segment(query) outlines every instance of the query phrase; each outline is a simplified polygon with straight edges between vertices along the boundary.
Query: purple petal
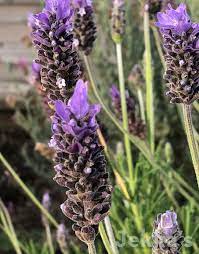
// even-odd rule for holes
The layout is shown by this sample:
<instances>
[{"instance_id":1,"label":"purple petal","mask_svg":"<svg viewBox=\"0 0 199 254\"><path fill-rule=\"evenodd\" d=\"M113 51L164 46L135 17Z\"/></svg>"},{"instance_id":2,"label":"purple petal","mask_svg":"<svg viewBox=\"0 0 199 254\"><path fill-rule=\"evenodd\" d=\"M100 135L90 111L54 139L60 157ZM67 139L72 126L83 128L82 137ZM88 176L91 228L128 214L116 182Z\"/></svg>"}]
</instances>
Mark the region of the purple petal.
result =
<instances>
[{"instance_id":1,"label":"purple petal","mask_svg":"<svg viewBox=\"0 0 199 254\"><path fill-rule=\"evenodd\" d=\"M63 19L67 17L70 17L71 15L70 0L46 0L45 10L49 11L50 12L56 13L56 16L57 20Z\"/></svg>"},{"instance_id":2,"label":"purple petal","mask_svg":"<svg viewBox=\"0 0 199 254\"><path fill-rule=\"evenodd\" d=\"M73 0L73 2L75 6L75 7L80 8L84 8L88 6L92 6L92 0Z\"/></svg>"},{"instance_id":3,"label":"purple petal","mask_svg":"<svg viewBox=\"0 0 199 254\"><path fill-rule=\"evenodd\" d=\"M180 4L176 10L171 7L173 6L169 5L168 4L168 9L163 13L159 12L157 15L157 18L158 22L156 22L156 26L160 27L162 29L170 29L177 33L178 34L182 34L180 33L185 32L192 27L191 26L190 18L186 10L186 5L184 4Z\"/></svg>"},{"instance_id":4,"label":"purple petal","mask_svg":"<svg viewBox=\"0 0 199 254\"><path fill-rule=\"evenodd\" d=\"M55 110L57 114L63 121L68 122L69 122L70 118L69 119L70 115L70 112L67 107L65 103L64 104L61 100L57 100L56 102L55 100Z\"/></svg>"},{"instance_id":5,"label":"purple petal","mask_svg":"<svg viewBox=\"0 0 199 254\"><path fill-rule=\"evenodd\" d=\"M36 63L34 62L36 61L33 61L32 66L32 75L36 78L40 78L41 65Z\"/></svg>"},{"instance_id":6,"label":"purple petal","mask_svg":"<svg viewBox=\"0 0 199 254\"><path fill-rule=\"evenodd\" d=\"M81 118L85 117L89 110L88 98L88 93L87 82L83 83L85 82L83 80L79 80L76 85L73 96L71 98L68 104L72 113L74 114L77 119L81 119Z\"/></svg>"}]
</instances>

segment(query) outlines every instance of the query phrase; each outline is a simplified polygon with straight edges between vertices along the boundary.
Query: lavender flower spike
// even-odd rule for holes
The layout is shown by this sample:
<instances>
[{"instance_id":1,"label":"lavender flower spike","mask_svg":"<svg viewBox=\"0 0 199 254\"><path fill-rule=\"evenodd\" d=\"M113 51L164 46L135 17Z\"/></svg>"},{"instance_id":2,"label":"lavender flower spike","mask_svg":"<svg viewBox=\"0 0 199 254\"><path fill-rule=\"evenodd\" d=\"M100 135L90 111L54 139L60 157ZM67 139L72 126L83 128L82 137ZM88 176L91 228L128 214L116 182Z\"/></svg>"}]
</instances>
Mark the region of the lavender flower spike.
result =
<instances>
[{"instance_id":1,"label":"lavender flower spike","mask_svg":"<svg viewBox=\"0 0 199 254\"><path fill-rule=\"evenodd\" d=\"M154 229L152 237L153 239L153 254L179 254L182 245L183 239L182 232L179 227L177 220L177 215L175 212L169 211L164 212L166 213L160 214L158 215L157 219L154 223Z\"/></svg>"},{"instance_id":2,"label":"lavender flower spike","mask_svg":"<svg viewBox=\"0 0 199 254\"><path fill-rule=\"evenodd\" d=\"M171 99L171 103L177 103L190 104L199 98L199 70L198 66L199 58L199 24L195 24L191 22L189 15L187 13L185 4L180 4L176 10L169 5L167 10L162 13L158 13L157 18L156 26L158 26L162 35L163 39L163 44L165 51L165 57L167 69L165 75L165 79L168 84L169 90L167 94Z\"/></svg>"},{"instance_id":3,"label":"lavender flower spike","mask_svg":"<svg viewBox=\"0 0 199 254\"><path fill-rule=\"evenodd\" d=\"M83 51L85 55L89 55L91 53L93 46L94 42L96 39L96 25L94 16L93 5L92 0L73 0L73 4L75 8L74 29L74 35L76 43L79 49Z\"/></svg>"},{"instance_id":4,"label":"lavender flower spike","mask_svg":"<svg viewBox=\"0 0 199 254\"><path fill-rule=\"evenodd\" d=\"M72 21L73 11L71 8L70 0L45 0L45 6L41 13L29 15L29 25L32 29L32 37L33 43L37 51L38 58L35 62L41 64L41 79L42 85L50 104L53 104L54 100L60 99L67 101L71 95L74 87L81 75L79 58L77 53L74 49L73 44L74 41L72 29Z\"/></svg>"},{"instance_id":5,"label":"lavender flower spike","mask_svg":"<svg viewBox=\"0 0 199 254\"><path fill-rule=\"evenodd\" d=\"M87 84L80 79L77 84L73 95L67 105L58 99L55 103L55 113L52 119L52 127L53 135L49 144L56 151L55 164L56 177L53 179L60 185L69 189L66 193L67 199L61 206L63 213L74 222L73 229L80 240L88 244L94 241L98 230L98 225L108 214L111 204L111 197L112 187L109 182L109 177L106 168L106 163L103 151L103 147L99 144L98 137L96 131L98 127L95 117L100 112L100 105L89 105L87 95Z\"/></svg>"}]
</instances>

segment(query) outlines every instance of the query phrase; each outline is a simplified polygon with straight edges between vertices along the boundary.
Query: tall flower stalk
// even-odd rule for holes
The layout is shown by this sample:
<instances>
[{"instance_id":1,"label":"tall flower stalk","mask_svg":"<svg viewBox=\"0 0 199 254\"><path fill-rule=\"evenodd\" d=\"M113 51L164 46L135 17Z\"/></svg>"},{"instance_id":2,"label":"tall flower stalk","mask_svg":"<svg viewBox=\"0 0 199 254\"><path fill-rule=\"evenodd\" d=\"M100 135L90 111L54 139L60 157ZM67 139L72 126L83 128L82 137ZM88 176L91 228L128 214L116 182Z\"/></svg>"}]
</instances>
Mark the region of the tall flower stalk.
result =
<instances>
[{"instance_id":1,"label":"tall flower stalk","mask_svg":"<svg viewBox=\"0 0 199 254\"><path fill-rule=\"evenodd\" d=\"M87 244L90 251L94 251L94 243L98 230L99 222L103 220L108 214L111 204L111 197L112 187L109 182L105 159L102 146L98 143L97 130L98 126L94 117L101 111L99 105L89 105L87 98L87 84L80 80L77 83L74 93L67 105L59 100L55 102L55 113L52 119L52 125L53 135L49 144L56 152L56 156L54 160L56 165L55 169L57 173L54 180L60 185L69 189L66 193L67 199L61 206L63 213L74 222L73 229L76 235L79 239Z\"/></svg>"},{"instance_id":2,"label":"tall flower stalk","mask_svg":"<svg viewBox=\"0 0 199 254\"><path fill-rule=\"evenodd\" d=\"M145 51L145 70L146 90L146 114L147 118L148 134L151 151L153 154L155 150L155 126L154 107L154 103L153 84L153 80L152 59L151 52L150 33L149 12L149 6L150 5L146 4L144 10L144 31Z\"/></svg>"},{"instance_id":3,"label":"tall flower stalk","mask_svg":"<svg viewBox=\"0 0 199 254\"><path fill-rule=\"evenodd\" d=\"M125 18L124 1L122 0L113 0L112 5L112 38L115 43L116 47L117 60L118 70L119 85L120 89L121 99L122 117L123 125L124 130L128 132L129 130L128 119L127 106L125 90L125 83L123 66L122 47L122 43L125 27ZM132 157L131 144L129 138L127 134L124 134L124 139L126 154L129 173L129 182L132 189L134 185L133 161Z\"/></svg>"},{"instance_id":4,"label":"tall flower stalk","mask_svg":"<svg viewBox=\"0 0 199 254\"><path fill-rule=\"evenodd\" d=\"M191 111L192 103L199 98L199 74L198 70L199 52L199 24L193 24L186 10L186 5L180 4L176 10L169 5L165 13L158 13L157 17L158 21L156 24L160 29L163 39L163 45L165 50L166 68L165 79L168 83L169 91L166 93L170 98L171 103L180 103L183 108L184 121L187 138L198 184L199 188L199 154L198 145L194 135L194 128L193 128Z\"/></svg>"}]
</instances>

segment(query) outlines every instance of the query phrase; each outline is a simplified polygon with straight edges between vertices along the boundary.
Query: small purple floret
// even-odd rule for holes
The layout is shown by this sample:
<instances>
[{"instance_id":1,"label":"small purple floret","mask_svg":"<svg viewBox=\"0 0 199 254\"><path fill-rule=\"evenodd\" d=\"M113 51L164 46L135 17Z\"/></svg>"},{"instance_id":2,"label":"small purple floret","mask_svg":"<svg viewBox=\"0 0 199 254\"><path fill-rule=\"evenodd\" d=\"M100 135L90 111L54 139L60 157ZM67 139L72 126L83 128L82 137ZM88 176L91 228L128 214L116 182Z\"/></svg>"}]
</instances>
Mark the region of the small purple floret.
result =
<instances>
[{"instance_id":1,"label":"small purple floret","mask_svg":"<svg viewBox=\"0 0 199 254\"><path fill-rule=\"evenodd\" d=\"M32 75L33 75L35 79L40 79L40 77L41 65L36 63L33 61L32 66Z\"/></svg>"}]
</instances>

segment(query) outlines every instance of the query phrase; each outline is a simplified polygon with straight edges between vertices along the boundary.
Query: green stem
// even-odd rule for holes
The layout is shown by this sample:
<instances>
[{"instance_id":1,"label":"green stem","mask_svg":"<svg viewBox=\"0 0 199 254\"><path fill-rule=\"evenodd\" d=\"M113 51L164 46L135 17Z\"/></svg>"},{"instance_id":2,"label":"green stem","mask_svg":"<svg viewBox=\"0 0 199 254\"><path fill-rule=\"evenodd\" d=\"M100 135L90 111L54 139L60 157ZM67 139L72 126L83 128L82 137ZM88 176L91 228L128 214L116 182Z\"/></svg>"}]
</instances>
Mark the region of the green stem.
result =
<instances>
[{"instance_id":1,"label":"green stem","mask_svg":"<svg viewBox=\"0 0 199 254\"><path fill-rule=\"evenodd\" d=\"M114 254L112 251L112 249L107 236L106 233L103 223L101 222L99 225L99 229L100 235L102 239L102 240L107 252L109 253L107 254Z\"/></svg>"},{"instance_id":2,"label":"green stem","mask_svg":"<svg viewBox=\"0 0 199 254\"><path fill-rule=\"evenodd\" d=\"M116 242L114 234L110 220L111 219L107 216L104 221L108 237L113 251L113 254L119 254L119 253Z\"/></svg>"},{"instance_id":3,"label":"green stem","mask_svg":"<svg viewBox=\"0 0 199 254\"><path fill-rule=\"evenodd\" d=\"M154 98L153 91L153 83L152 64L151 47L150 38L150 34L149 15L148 10L145 10L144 15L144 31L145 51L145 65L146 65L145 69L146 89L146 107L147 119L148 133L150 144L152 154L154 154L155 148L155 134L154 113L153 102Z\"/></svg>"},{"instance_id":4,"label":"green stem","mask_svg":"<svg viewBox=\"0 0 199 254\"><path fill-rule=\"evenodd\" d=\"M18 184L23 190L26 194L32 201L48 219L56 228L58 227L58 223L56 221L42 205L37 199L34 195L20 178L14 170L1 153L0 154L0 160L12 176Z\"/></svg>"},{"instance_id":5,"label":"green stem","mask_svg":"<svg viewBox=\"0 0 199 254\"><path fill-rule=\"evenodd\" d=\"M119 82L121 98L122 116L123 122L123 126L124 130L129 131L128 116L127 108L126 97L125 83L123 66L122 49L122 45L120 44L116 44L117 61L118 67ZM129 176L130 186L133 185L134 180L133 179L133 164L132 157L131 144L129 138L127 134L124 134L124 139L126 154L127 158L127 162L129 171Z\"/></svg>"},{"instance_id":6,"label":"green stem","mask_svg":"<svg viewBox=\"0 0 199 254\"><path fill-rule=\"evenodd\" d=\"M88 243L88 253L91 254L97 254L94 242L90 243Z\"/></svg>"},{"instance_id":7,"label":"green stem","mask_svg":"<svg viewBox=\"0 0 199 254\"><path fill-rule=\"evenodd\" d=\"M187 138L192 159L198 185L199 188L199 152L197 143L194 136L194 133L192 119L191 105L184 105L183 103L183 111L185 127Z\"/></svg>"},{"instance_id":8,"label":"green stem","mask_svg":"<svg viewBox=\"0 0 199 254\"><path fill-rule=\"evenodd\" d=\"M141 119L142 119L145 124L146 122L145 113L145 109L143 95L142 90L139 88L137 91L139 104L140 106Z\"/></svg>"},{"instance_id":9,"label":"green stem","mask_svg":"<svg viewBox=\"0 0 199 254\"><path fill-rule=\"evenodd\" d=\"M52 254L54 254L55 253L53 245L52 237L50 227L48 223L45 225L46 233L47 241L49 249L49 253Z\"/></svg>"}]
</instances>

